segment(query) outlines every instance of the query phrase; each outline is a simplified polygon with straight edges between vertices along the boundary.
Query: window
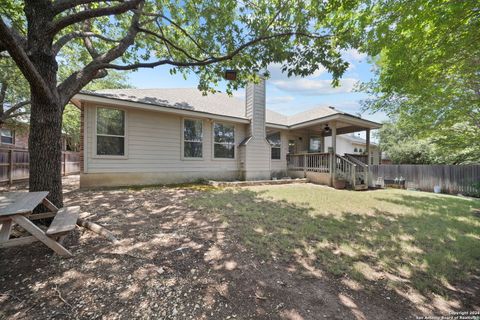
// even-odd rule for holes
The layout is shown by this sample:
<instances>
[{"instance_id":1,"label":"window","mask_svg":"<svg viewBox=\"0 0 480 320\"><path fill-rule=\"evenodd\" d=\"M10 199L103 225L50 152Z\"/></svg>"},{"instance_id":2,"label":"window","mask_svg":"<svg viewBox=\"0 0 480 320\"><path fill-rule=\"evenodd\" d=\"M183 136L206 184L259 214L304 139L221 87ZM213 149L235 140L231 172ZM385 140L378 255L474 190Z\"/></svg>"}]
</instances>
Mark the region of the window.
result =
<instances>
[{"instance_id":1,"label":"window","mask_svg":"<svg viewBox=\"0 0 480 320\"><path fill-rule=\"evenodd\" d=\"M355 153L358 152L358 148L354 148L354 151Z\"/></svg>"},{"instance_id":2,"label":"window","mask_svg":"<svg viewBox=\"0 0 480 320\"><path fill-rule=\"evenodd\" d=\"M125 112L121 110L109 108L97 108L97 155L125 156Z\"/></svg>"},{"instance_id":3,"label":"window","mask_svg":"<svg viewBox=\"0 0 480 320\"><path fill-rule=\"evenodd\" d=\"M310 137L309 150L309 152L321 152L321 137Z\"/></svg>"},{"instance_id":4,"label":"window","mask_svg":"<svg viewBox=\"0 0 480 320\"><path fill-rule=\"evenodd\" d=\"M279 132L275 133L274 133L267 135L267 140L271 145L271 159L277 160L281 159L281 136Z\"/></svg>"},{"instance_id":5,"label":"window","mask_svg":"<svg viewBox=\"0 0 480 320\"><path fill-rule=\"evenodd\" d=\"M295 140L289 140L288 143L288 151L290 154L294 154L296 151L296 144Z\"/></svg>"},{"instance_id":6,"label":"window","mask_svg":"<svg viewBox=\"0 0 480 320\"><path fill-rule=\"evenodd\" d=\"M203 124L202 120L184 119L183 136L184 143L183 156L186 158L203 158Z\"/></svg>"},{"instance_id":7,"label":"window","mask_svg":"<svg viewBox=\"0 0 480 320\"><path fill-rule=\"evenodd\" d=\"M218 123L214 123L214 158L224 158L231 159L235 158L235 140L234 125L228 124Z\"/></svg>"},{"instance_id":8,"label":"window","mask_svg":"<svg viewBox=\"0 0 480 320\"><path fill-rule=\"evenodd\" d=\"M362 148L359 148L359 152L362 153L363 152Z\"/></svg>"},{"instance_id":9,"label":"window","mask_svg":"<svg viewBox=\"0 0 480 320\"><path fill-rule=\"evenodd\" d=\"M1 129L0 131L1 139L1 143L4 144L14 144L14 134L13 130L9 129Z\"/></svg>"}]
</instances>

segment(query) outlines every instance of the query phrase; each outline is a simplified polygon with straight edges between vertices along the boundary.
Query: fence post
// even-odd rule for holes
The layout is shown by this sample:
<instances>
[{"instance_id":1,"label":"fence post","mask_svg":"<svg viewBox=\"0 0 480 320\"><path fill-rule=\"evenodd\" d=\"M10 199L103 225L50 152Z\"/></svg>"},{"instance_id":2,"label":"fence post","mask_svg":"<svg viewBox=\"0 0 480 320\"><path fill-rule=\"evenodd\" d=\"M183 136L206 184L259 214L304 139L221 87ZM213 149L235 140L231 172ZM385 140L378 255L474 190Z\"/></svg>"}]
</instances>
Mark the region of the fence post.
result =
<instances>
[{"instance_id":1,"label":"fence post","mask_svg":"<svg viewBox=\"0 0 480 320\"><path fill-rule=\"evenodd\" d=\"M11 185L13 181L13 149L10 149L9 152L9 175L8 173L9 179L9 185Z\"/></svg>"},{"instance_id":2,"label":"fence post","mask_svg":"<svg viewBox=\"0 0 480 320\"><path fill-rule=\"evenodd\" d=\"M66 171L66 152L62 152L63 158L63 176L66 176L67 172Z\"/></svg>"}]
</instances>

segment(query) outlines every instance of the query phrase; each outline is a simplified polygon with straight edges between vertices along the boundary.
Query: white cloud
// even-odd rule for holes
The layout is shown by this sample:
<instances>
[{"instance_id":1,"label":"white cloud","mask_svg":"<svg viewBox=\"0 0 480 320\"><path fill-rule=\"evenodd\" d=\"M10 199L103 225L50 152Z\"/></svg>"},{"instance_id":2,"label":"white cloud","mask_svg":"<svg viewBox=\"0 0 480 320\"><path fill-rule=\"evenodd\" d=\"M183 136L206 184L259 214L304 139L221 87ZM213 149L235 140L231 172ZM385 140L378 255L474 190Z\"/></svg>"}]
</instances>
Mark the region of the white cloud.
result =
<instances>
[{"instance_id":1,"label":"white cloud","mask_svg":"<svg viewBox=\"0 0 480 320\"><path fill-rule=\"evenodd\" d=\"M292 96L284 96L268 97L268 94L267 96L267 104L271 105L272 104L279 104L288 103L294 100L295 98Z\"/></svg>"},{"instance_id":2,"label":"white cloud","mask_svg":"<svg viewBox=\"0 0 480 320\"><path fill-rule=\"evenodd\" d=\"M282 72L282 64L278 63L273 63L275 64L270 64L267 68L270 74L269 81L282 80L288 80L296 78L293 76L289 78L287 74ZM306 77L304 78L315 78L320 76L321 75L326 73L326 69L321 65L319 65L319 68L313 74Z\"/></svg>"},{"instance_id":3,"label":"white cloud","mask_svg":"<svg viewBox=\"0 0 480 320\"><path fill-rule=\"evenodd\" d=\"M367 54L359 52L357 49L347 49L349 50L344 50L342 53L343 58L351 63L354 62L361 62L361 61L366 59L367 58Z\"/></svg>"},{"instance_id":4,"label":"white cloud","mask_svg":"<svg viewBox=\"0 0 480 320\"><path fill-rule=\"evenodd\" d=\"M340 79L340 87L333 88L331 84L331 80L318 79L298 78L293 78L288 80L280 80L272 81L273 85L280 90L308 95L321 95L330 94L347 93L352 92L355 85L359 80L351 78Z\"/></svg>"}]
</instances>

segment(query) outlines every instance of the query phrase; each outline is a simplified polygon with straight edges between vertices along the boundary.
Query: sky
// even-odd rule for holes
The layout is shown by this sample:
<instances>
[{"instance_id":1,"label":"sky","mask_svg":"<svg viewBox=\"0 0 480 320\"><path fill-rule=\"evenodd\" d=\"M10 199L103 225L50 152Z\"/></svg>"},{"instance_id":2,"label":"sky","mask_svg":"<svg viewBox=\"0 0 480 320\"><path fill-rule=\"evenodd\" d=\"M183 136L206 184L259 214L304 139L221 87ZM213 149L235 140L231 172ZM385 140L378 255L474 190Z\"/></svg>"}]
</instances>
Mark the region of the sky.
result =
<instances>
[{"instance_id":1,"label":"sky","mask_svg":"<svg viewBox=\"0 0 480 320\"><path fill-rule=\"evenodd\" d=\"M351 65L340 81L340 87L332 88L331 83L331 76L322 68L309 77L288 77L281 72L280 65L270 65L269 69L271 76L267 81L267 108L283 114L290 115L320 106L332 106L339 110L361 116L366 119L380 122L387 119L386 115L382 113L371 114L367 112L362 112L360 102L369 96L364 93L354 92L355 83L367 81L372 77L373 65L369 63L366 55L358 52L354 49L343 52L344 59ZM182 75L170 75L168 66L154 69L142 69L130 74L130 83L136 88L173 88L196 87L198 83L198 77L192 73L186 81ZM244 89L234 92L234 96L244 97ZM218 90L224 90L221 85Z\"/></svg>"}]
</instances>

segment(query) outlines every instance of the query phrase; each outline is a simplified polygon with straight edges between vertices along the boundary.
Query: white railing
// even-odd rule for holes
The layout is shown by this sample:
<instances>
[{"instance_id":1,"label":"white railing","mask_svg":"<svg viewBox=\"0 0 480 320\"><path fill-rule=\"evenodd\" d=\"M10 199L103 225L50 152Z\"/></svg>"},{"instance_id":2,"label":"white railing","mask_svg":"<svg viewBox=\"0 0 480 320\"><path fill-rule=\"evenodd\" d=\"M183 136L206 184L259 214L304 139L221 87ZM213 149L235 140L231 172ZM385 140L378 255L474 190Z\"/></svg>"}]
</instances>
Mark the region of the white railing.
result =
<instances>
[{"instance_id":1,"label":"white railing","mask_svg":"<svg viewBox=\"0 0 480 320\"><path fill-rule=\"evenodd\" d=\"M337 179L341 179L345 180L350 183L351 187L355 187L356 181L356 169L357 165L352 162L344 157L337 155L335 155L335 176Z\"/></svg>"},{"instance_id":2,"label":"white railing","mask_svg":"<svg viewBox=\"0 0 480 320\"><path fill-rule=\"evenodd\" d=\"M356 172L356 184L367 184L369 171L368 165L367 165L361 160L354 156L347 154L344 156L349 160L357 165Z\"/></svg>"},{"instance_id":3,"label":"white railing","mask_svg":"<svg viewBox=\"0 0 480 320\"><path fill-rule=\"evenodd\" d=\"M288 170L297 171L321 172L328 173L330 172L330 153L303 153L301 154L291 154L287 155L287 164Z\"/></svg>"},{"instance_id":4,"label":"white railing","mask_svg":"<svg viewBox=\"0 0 480 320\"><path fill-rule=\"evenodd\" d=\"M339 155L335 155L328 153L304 153L300 154L287 154L287 168L291 171L312 172L327 173L332 174L333 170L336 179L345 180L349 183L351 187L355 188L356 185L365 183L368 175L368 167L367 167L357 159L348 159Z\"/></svg>"}]
</instances>

